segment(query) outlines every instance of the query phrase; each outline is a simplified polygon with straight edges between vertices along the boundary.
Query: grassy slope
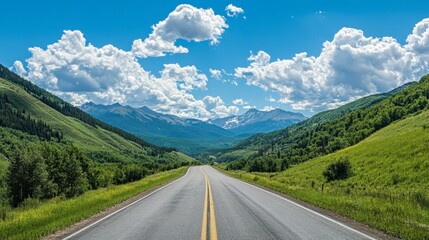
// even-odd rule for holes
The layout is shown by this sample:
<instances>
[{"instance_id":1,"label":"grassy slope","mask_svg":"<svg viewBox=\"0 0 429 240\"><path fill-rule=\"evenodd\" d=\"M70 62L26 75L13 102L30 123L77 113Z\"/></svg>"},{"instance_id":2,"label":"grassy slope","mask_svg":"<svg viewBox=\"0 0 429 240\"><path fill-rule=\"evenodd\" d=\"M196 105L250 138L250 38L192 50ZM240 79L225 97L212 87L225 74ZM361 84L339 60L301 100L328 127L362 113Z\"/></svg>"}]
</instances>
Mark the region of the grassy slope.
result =
<instances>
[{"instance_id":1,"label":"grassy slope","mask_svg":"<svg viewBox=\"0 0 429 240\"><path fill-rule=\"evenodd\" d=\"M54 199L38 204L30 209L18 208L8 212L6 221L0 221L0 239L36 239L60 229L64 228L91 216L140 193L183 176L188 168L181 168L152 175L136 182L89 191L78 197L66 200Z\"/></svg>"},{"instance_id":2,"label":"grassy slope","mask_svg":"<svg viewBox=\"0 0 429 240\"><path fill-rule=\"evenodd\" d=\"M27 113L30 113L34 118L41 119L50 125L55 129L61 130L66 140L72 141L75 145L84 150L91 150L95 148L99 148L112 150L112 151L124 149L135 150L141 150L142 148L135 143L128 141L117 135L100 128L95 128L74 118L65 116L36 99L19 87L5 80L0 79L0 93L5 93L9 96L10 100L17 109L25 109Z\"/></svg>"},{"instance_id":3,"label":"grassy slope","mask_svg":"<svg viewBox=\"0 0 429 240\"><path fill-rule=\"evenodd\" d=\"M237 172L231 174L253 182L269 187L360 221L399 237L409 239L429 239L429 110L418 115L396 122L377 132L357 145L344 149L332 154L314 159L298 165L278 174L252 174ZM346 180L333 182L324 184L324 192L320 191L324 181L322 173L329 164L343 157L349 158L355 175Z\"/></svg>"},{"instance_id":4,"label":"grassy slope","mask_svg":"<svg viewBox=\"0 0 429 240\"><path fill-rule=\"evenodd\" d=\"M136 143L125 139L121 136L99 127L94 127L79 120L62 114L35 98L18 86L0 78L0 93L6 93L13 106L19 110L25 109L26 113L31 115L34 119L41 119L54 129L59 130L63 133L64 139L71 142L80 149L87 153L89 152L100 151L110 152L116 155L119 153L122 157L130 161L135 161L133 153L141 153L139 156L146 155L148 159L152 158L146 153L151 147L142 147ZM167 158L176 158L183 161L195 161L184 154L174 152L163 154Z\"/></svg>"}]
</instances>

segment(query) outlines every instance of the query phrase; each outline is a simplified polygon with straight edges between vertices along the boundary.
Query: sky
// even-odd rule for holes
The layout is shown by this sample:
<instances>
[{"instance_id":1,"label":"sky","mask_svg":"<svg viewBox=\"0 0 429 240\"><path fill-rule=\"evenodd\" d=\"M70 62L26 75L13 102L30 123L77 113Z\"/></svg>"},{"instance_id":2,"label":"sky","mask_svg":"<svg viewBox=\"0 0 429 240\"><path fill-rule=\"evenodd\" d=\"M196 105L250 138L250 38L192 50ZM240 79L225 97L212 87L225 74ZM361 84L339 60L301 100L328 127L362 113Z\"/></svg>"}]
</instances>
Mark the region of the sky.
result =
<instances>
[{"instance_id":1,"label":"sky","mask_svg":"<svg viewBox=\"0 0 429 240\"><path fill-rule=\"evenodd\" d=\"M229 0L169 1L78 1L7 1L2 3L0 49L0 63L41 87L76 105L80 105L90 101L101 104L119 103L136 107L147 106L157 111L188 118L209 119L244 113L250 108L265 110L277 108L302 113L307 116L333 108L367 95L389 91L407 82L417 80L429 71L429 1L359 1L347 2L334 0L260 1Z\"/></svg>"}]
</instances>

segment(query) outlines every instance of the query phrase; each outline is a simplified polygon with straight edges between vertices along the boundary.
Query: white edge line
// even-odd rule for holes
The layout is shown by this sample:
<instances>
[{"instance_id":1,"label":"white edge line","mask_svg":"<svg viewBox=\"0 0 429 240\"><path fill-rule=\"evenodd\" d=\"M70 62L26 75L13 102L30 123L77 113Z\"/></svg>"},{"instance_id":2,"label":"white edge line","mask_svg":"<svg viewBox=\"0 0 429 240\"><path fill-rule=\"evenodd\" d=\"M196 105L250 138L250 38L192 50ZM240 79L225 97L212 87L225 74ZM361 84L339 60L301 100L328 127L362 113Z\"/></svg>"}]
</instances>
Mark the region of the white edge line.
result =
<instances>
[{"instance_id":1,"label":"white edge line","mask_svg":"<svg viewBox=\"0 0 429 240\"><path fill-rule=\"evenodd\" d=\"M159 188L137 200L121 208L110 214L83 228L79 230L64 238L62 239L64 240L68 240L75 236L92 227L97 224L114 215L137 203L152 195L161 190L178 181L187 176L190 168L189 167L185 175L171 182L166 185Z\"/></svg>"},{"instance_id":2,"label":"white edge line","mask_svg":"<svg viewBox=\"0 0 429 240\"><path fill-rule=\"evenodd\" d=\"M367 238L372 240L376 240L376 239L368 235L348 226L344 224L326 216L322 214L303 206L293 201L279 195L275 193L271 192L259 187L249 183L241 179L235 178L231 176L224 174L224 175L236 180L238 180L243 183L258 189L262 191L270 194L276 197L286 201L295 205L312 213L318 216L328 220L341 226L349 230L359 234ZM216 171L220 172L217 170L216 170Z\"/></svg>"}]
</instances>

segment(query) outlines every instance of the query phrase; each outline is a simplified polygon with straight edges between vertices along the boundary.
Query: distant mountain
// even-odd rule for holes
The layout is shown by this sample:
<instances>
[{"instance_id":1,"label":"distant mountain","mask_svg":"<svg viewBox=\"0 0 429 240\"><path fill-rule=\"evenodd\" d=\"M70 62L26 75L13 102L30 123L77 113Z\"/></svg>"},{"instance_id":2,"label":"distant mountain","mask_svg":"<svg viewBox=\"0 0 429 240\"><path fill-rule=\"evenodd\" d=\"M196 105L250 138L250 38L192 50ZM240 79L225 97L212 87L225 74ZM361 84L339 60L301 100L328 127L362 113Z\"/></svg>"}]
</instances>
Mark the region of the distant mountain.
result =
<instances>
[{"instance_id":1,"label":"distant mountain","mask_svg":"<svg viewBox=\"0 0 429 240\"><path fill-rule=\"evenodd\" d=\"M123 106L117 103L112 105L103 105L90 102L79 107L84 111L96 118L141 137L150 142L157 145L175 147L188 153L192 153L209 148L219 148L228 146L243 138L237 138L232 132L212 124L202 121L194 119L186 119L171 115L159 113L152 110L147 107L135 108L128 106Z\"/></svg>"},{"instance_id":2,"label":"distant mountain","mask_svg":"<svg viewBox=\"0 0 429 240\"><path fill-rule=\"evenodd\" d=\"M284 111L280 109L276 109L271 111L260 111L255 109L251 109L243 115L216 119L206 122L195 119L185 119L172 115L159 113L148 108L149 107L134 108L130 106L123 106L118 103L110 105L103 105L90 102L80 106L80 109L100 120L127 131L140 137L154 144L162 146L173 147L185 152L193 154L203 150L228 147L237 142L256 133L263 133L281 129L306 119L302 114Z\"/></svg>"},{"instance_id":3,"label":"distant mountain","mask_svg":"<svg viewBox=\"0 0 429 240\"><path fill-rule=\"evenodd\" d=\"M222 128L227 129L231 131L236 134L249 134L264 133L273 131L281 129L302 121L307 119L303 114L297 113L282 110L278 108L270 111L260 111L256 109L251 109L242 115L236 116L231 116L223 118L219 118L211 120L209 122Z\"/></svg>"}]
</instances>

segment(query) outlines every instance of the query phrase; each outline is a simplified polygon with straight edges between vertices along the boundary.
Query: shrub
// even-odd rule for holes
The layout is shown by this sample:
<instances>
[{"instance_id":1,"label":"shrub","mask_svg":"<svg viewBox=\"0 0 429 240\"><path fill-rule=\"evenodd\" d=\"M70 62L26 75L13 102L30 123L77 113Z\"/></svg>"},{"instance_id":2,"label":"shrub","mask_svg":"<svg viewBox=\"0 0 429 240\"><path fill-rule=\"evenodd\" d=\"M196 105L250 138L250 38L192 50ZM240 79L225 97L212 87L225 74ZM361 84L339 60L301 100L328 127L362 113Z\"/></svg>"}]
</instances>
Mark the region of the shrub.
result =
<instances>
[{"instance_id":1,"label":"shrub","mask_svg":"<svg viewBox=\"0 0 429 240\"><path fill-rule=\"evenodd\" d=\"M352 169L350 161L347 159L341 159L331 164L327 167L327 169L323 172L323 176L326 178L327 182L346 179L351 176L352 176Z\"/></svg>"}]
</instances>

